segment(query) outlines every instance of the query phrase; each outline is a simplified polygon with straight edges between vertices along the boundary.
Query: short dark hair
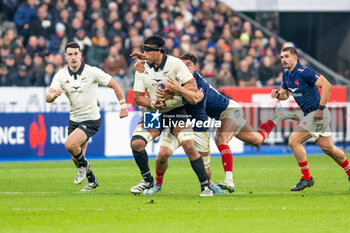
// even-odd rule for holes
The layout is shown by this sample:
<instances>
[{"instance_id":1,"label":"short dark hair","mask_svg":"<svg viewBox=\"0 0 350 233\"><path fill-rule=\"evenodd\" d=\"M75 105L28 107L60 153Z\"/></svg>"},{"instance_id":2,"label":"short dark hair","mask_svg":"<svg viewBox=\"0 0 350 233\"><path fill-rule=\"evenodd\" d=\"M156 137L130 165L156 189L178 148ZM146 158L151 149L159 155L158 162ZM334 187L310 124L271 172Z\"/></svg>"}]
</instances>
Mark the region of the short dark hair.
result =
<instances>
[{"instance_id":1,"label":"short dark hair","mask_svg":"<svg viewBox=\"0 0 350 233\"><path fill-rule=\"evenodd\" d=\"M159 48L163 48L165 43L163 39L159 36L158 35L155 35L148 37L144 40L143 44L148 45L155 45Z\"/></svg>"},{"instance_id":2,"label":"short dark hair","mask_svg":"<svg viewBox=\"0 0 350 233\"><path fill-rule=\"evenodd\" d=\"M298 54L297 50L293 47L285 47L285 49L284 47L282 51L284 52L288 51L292 54L298 56Z\"/></svg>"},{"instance_id":3,"label":"short dark hair","mask_svg":"<svg viewBox=\"0 0 350 233\"><path fill-rule=\"evenodd\" d=\"M182 60L188 60L192 61L194 65L196 65L198 60L196 56L192 53L186 53L180 56L181 61Z\"/></svg>"},{"instance_id":4,"label":"short dark hair","mask_svg":"<svg viewBox=\"0 0 350 233\"><path fill-rule=\"evenodd\" d=\"M66 52L68 48L78 48L80 52L80 47L78 43L74 42L70 42L66 44L65 48L65 52Z\"/></svg>"}]
</instances>

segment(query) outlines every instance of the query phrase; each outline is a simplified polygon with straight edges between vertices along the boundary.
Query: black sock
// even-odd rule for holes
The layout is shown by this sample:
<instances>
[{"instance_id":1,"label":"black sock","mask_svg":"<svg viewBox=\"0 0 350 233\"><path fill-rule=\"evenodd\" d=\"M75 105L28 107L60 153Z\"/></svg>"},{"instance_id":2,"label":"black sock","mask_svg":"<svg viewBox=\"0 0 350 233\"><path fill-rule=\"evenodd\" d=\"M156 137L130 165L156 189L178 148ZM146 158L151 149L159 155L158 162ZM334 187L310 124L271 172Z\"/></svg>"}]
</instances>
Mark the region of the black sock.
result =
<instances>
[{"instance_id":1,"label":"black sock","mask_svg":"<svg viewBox=\"0 0 350 233\"><path fill-rule=\"evenodd\" d=\"M96 178L93 173L91 169L90 171L87 172L87 176L86 174L89 183L95 182Z\"/></svg>"},{"instance_id":2,"label":"black sock","mask_svg":"<svg viewBox=\"0 0 350 233\"><path fill-rule=\"evenodd\" d=\"M199 157L198 159L191 161L190 161L192 168L195 172L197 176L201 186L201 187L202 192L204 188L208 186L208 180L207 175L205 171L204 163L202 157Z\"/></svg>"},{"instance_id":3,"label":"black sock","mask_svg":"<svg viewBox=\"0 0 350 233\"><path fill-rule=\"evenodd\" d=\"M85 160L85 158L83 154L82 153L82 149L81 151L78 155L74 156L77 160L78 162L78 167L86 167L87 165L87 160Z\"/></svg>"},{"instance_id":4,"label":"black sock","mask_svg":"<svg viewBox=\"0 0 350 233\"><path fill-rule=\"evenodd\" d=\"M139 152L135 150L132 150L133 155L136 162L140 170L141 174L143 178L146 182L153 182L153 178L151 175L148 163L148 156L146 150Z\"/></svg>"}]
</instances>

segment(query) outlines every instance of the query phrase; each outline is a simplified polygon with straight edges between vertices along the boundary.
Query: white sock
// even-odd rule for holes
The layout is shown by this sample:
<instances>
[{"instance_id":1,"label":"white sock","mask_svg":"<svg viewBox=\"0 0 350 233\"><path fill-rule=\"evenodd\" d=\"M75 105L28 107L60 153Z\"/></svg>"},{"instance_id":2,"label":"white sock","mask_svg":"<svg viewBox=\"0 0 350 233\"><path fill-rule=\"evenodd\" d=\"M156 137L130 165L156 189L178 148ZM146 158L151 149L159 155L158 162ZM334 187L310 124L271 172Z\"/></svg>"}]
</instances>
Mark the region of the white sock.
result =
<instances>
[{"instance_id":1,"label":"white sock","mask_svg":"<svg viewBox=\"0 0 350 233\"><path fill-rule=\"evenodd\" d=\"M226 172L225 175L225 182L228 183L233 183L233 173L231 172Z\"/></svg>"}]
</instances>

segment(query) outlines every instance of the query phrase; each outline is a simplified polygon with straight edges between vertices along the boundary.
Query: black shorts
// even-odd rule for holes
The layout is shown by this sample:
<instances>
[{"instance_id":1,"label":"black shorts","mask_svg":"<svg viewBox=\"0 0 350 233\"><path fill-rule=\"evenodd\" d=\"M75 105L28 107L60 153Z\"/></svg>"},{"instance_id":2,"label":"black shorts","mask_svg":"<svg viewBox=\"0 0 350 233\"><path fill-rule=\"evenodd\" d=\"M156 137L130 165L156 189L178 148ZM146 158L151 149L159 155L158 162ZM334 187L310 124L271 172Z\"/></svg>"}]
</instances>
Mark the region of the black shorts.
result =
<instances>
[{"instance_id":1,"label":"black shorts","mask_svg":"<svg viewBox=\"0 0 350 233\"><path fill-rule=\"evenodd\" d=\"M80 122L76 122L69 120L68 133L69 136L76 128L78 128L84 131L87 136L87 140L88 139L91 137L95 134L96 134L100 127L101 123L101 118L97 120L91 120Z\"/></svg>"}]
</instances>

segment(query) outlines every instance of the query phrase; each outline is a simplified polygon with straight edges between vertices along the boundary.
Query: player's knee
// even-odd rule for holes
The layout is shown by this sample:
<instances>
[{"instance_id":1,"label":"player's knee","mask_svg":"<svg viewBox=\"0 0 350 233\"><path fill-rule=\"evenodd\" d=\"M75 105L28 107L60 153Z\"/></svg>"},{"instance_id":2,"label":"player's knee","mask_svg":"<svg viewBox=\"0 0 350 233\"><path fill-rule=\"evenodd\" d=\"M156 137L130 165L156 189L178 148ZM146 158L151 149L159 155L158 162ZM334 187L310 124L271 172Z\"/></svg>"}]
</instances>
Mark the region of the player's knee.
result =
<instances>
[{"instance_id":1,"label":"player's knee","mask_svg":"<svg viewBox=\"0 0 350 233\"><path fill-rule=\"evenodd\" d=\"M181 144L181 145L188 156L189 153L191 153L191 154L195 152L195 146L193 140L186 140L187 141L183 141Z\"/></svg>"},{"instance_id":2,"label":"player's knee","mask_svg":"<svg viewBox=\"0 0 350 233\"><path fill-rule=\"evenodd\" d=\"M332 153L334 150L334 145L320 145L320 147L324 153L328 155L332 155L334 153Z\"/></svg>"},{"instance_id":3,"label":"player's knee","mask_svg":"<svg viewBox=\"0 0 350 233\"><path fill-rule=\"evenodd\" d=\"M291 136L288 141L288 144L290 148L293 148L297 146L298 144Z\"/></svg>"},{"instance_id":4,"label":"player's knee","mask_svg":"<svg viewBox=\"0 0 350 233\"><path fill-rule=\"evenodd\" d=\"M215 141L216 145L227 144L229 143L227 141L226 143L226 138L222 135L221 134L217 134L215 137Z\"/></svg>"},{"instance_id":5,"label":"player's knee","mask_svg":"<svg viewBox=\"0 0 350 233\"><path fill-rule=\"evenodd\" d=\"M167 160L172 154L174 152L170 149L166 147L162 146L157 156L158 161L163 161Z\"/></svg>"},{"instance_id":6,"label":"player's knee","mask_svg":"<svg viewBox=\"0 0 350 233\"><path fill-rule=\"evenodd\" d=\"M76 146L74 142L67 140L65 143L65 147L68 152L72 154L76 148Z\"/></svg>"},{"instance_id":7,"label":"player's knee","mask_svg":"<svg viewBox=\"0 0 350 233\"><path fill-rule=\"evenodd\" d=\"M142 138L133 136L131 140L130 145L132 149L132 150L139 151L139 152L144 150L146 146L146 142L145 138L144 141Z\"/></svg>"}]
</instances>

